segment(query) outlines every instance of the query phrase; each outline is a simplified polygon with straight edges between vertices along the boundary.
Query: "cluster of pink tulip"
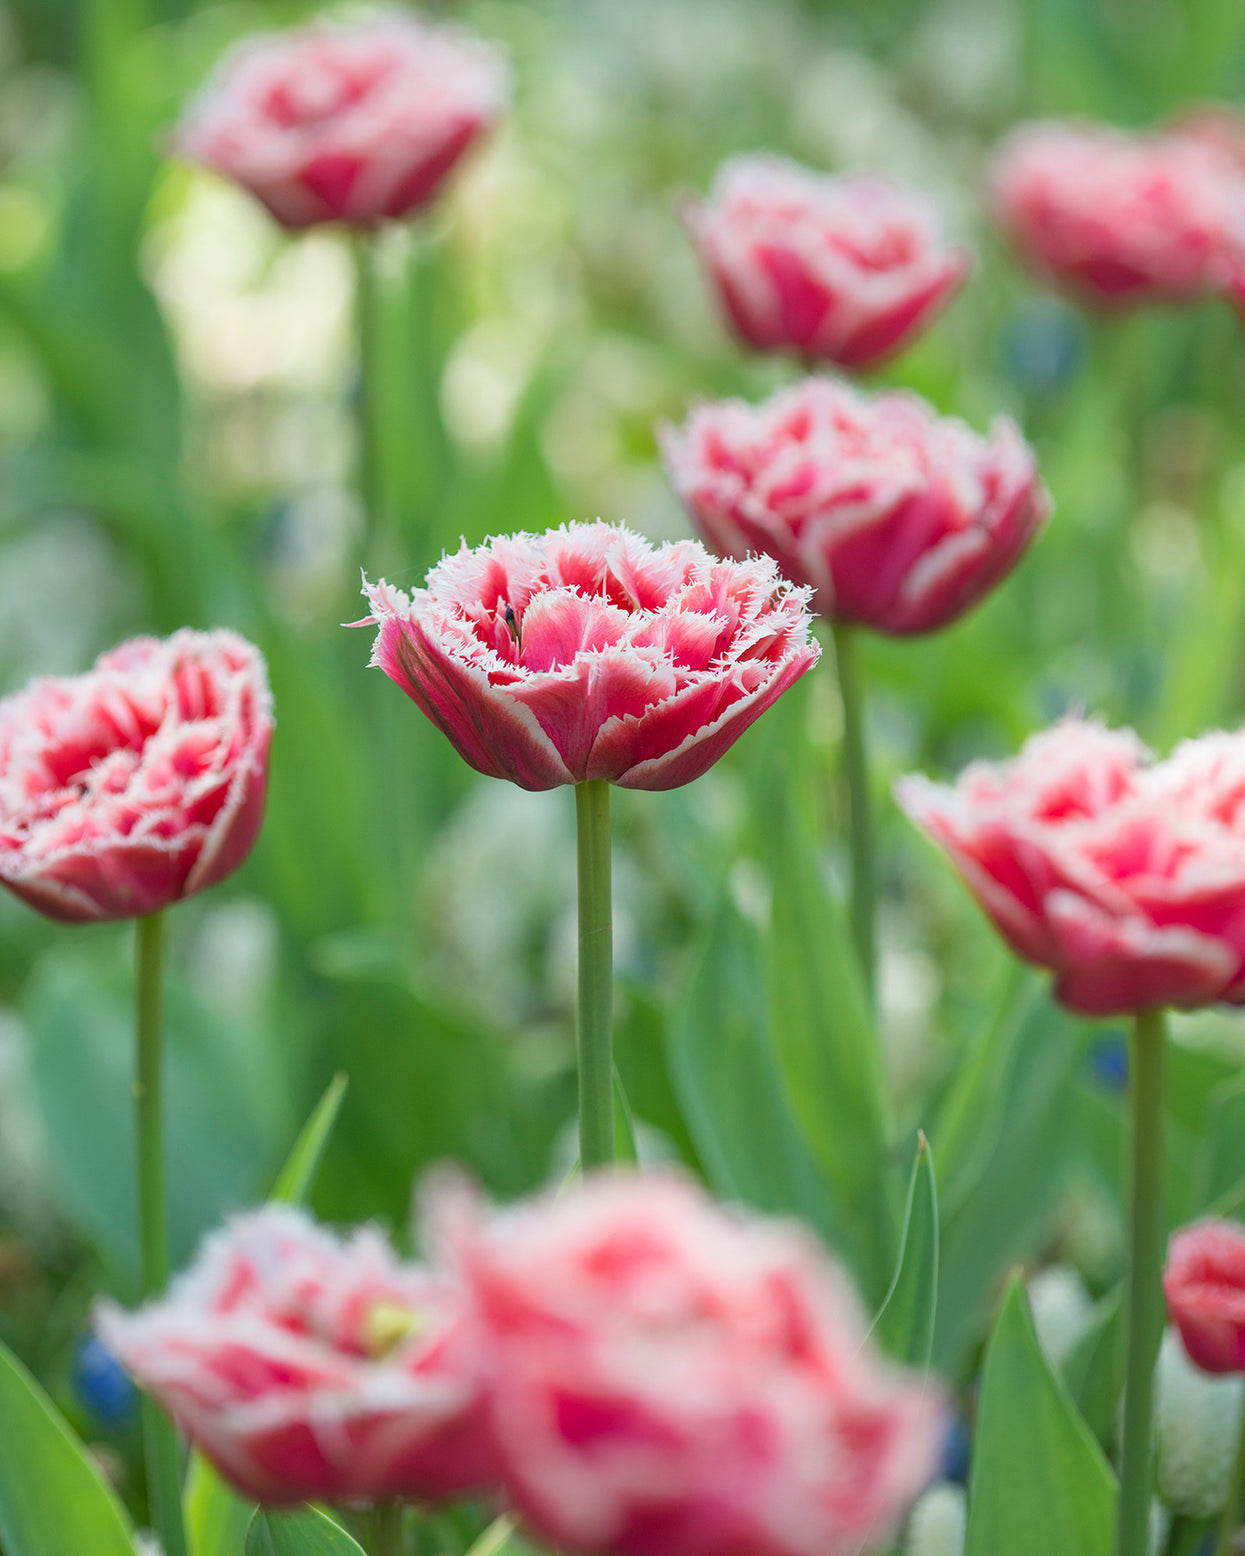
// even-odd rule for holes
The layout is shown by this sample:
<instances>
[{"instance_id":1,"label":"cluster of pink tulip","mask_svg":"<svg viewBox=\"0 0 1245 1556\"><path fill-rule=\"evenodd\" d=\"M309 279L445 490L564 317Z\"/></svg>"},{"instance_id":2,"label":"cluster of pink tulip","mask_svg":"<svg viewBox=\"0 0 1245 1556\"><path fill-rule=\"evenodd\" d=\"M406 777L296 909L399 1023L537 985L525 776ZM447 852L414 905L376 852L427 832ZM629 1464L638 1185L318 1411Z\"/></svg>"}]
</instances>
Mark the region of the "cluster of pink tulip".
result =
<instances>
[{"instance_id":1,"label":"cluster of pink tulip","mask_svg":"<svg viewBox=\"0 0 1245 1556\"><path fill-rule=\"evenodd\" d=\"M340 1241L292 1210L259 1210L207 1241L196 1267L136 1314L101 1308L100 1330L140 1381L235 1484L260 1501L427 1499L500 1491L539 1535L564 1549L621 1556L842 1556L886 1539L934 1467L939 1394L880 1360L840 1272L791 1228L725 1213L676 1177L596 1174L561 1197L490 1215L461 1184L430 1190L428 1264L404 1265L371 1230ZM843 697L852 818L855 927L866 978L872 978L873 915L867 769L852 634L859 626L900 637L935 631L963 614L1014 567L1051 510L1032 451L1007 417L982 436L906 392L875 393L813 375L759 405L705 404L659 435L668 474L705 539L658 546L605 522L498 538L442 559L410 596L381 581L366 588L378 665L480 772L535 790L575 785L581 829L581 1163L597 1168L613 1157L607 785L658 790L693 782L819 658L810 612L832 622ZM1135 1013L1135 1142L1129 1369L1118 1549L1137 1556L1149 1508L1150 1377L1161 1324L1159 1180L1163 1007L1245 1001L1245 735L1209 735L1154 764L1133 735L1070 719L1032 740L1012 764L972 766L953 789L907 778L898 801L944 849L1018 955L1053 972L1058 999L1087 1014ZM0 881L53 918L142 920L221 879L244 859L260 826L272 713L260 654L230 633L126 643L77 680L44 680L0 704ZM332 221L365 230L423 207L504 105L508 71L493 50L448 27L391 19L261 39L235 53L184 120L181 149L250 189L287 228ZM863 371L911 342L966 281L971 259L944 240L929 202L876 177L826 177L767 156L732 160L685 221L728 318L749 347ZM1147 138L1055 125L1022 130L995 161L995 208L1030 260L1078 294L1111 305L1227 293L1245 286L1245 173L1210 120ZM1213 1369L1245 1365L1245 1255L1242 1234L1198 1228L1173 1243L1168 1301L1194 1358ZM158 1175L158 1044L140 1016L140 1163L146 1295L165 1285ZM167 1556L183 1550L168 1496L168 1449L153 1432L152 1482ZM158 968L140 968L140 1011L149 1010Z\"/></svg>"}]
</instances>

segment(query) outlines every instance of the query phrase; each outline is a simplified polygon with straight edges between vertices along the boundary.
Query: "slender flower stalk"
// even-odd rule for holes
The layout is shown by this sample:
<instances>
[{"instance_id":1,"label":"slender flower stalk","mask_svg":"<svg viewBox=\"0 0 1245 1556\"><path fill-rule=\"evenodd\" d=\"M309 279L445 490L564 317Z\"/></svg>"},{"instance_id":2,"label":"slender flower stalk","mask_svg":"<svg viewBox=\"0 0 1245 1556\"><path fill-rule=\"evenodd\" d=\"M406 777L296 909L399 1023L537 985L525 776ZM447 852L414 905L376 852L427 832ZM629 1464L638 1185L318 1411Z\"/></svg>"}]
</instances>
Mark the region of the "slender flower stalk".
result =
<instances>
[{"instance_id":1,"label":"slender flower stalk","mask_svg":"<svg viewBox=\"0 0 1245 1556\"><path fill-rule=\"evenodd\" d=\"M585 1171L614 1161L613 1041L612 1026L612 942L610 800L608 781L597 779L576 784L578 858L578 1016L577 1025L580 1162Z\"/></svg>"},{"instance_id":2,"label":"slender flower stalk","mask_svg":"<svg viewBox=\"0 0 1245 1556\"><path fill-rule=\"evenodd\" d=\"M355 234L353 244L355 271L355 325L358 359L356 399L357 433L357 490L362 507L365 545L384 530L384 491L380 461L378 332L377 327L377 240L373 233L364 231Z\"/></svg>"},{"instance_id":3,"label":"slender flower stalk","mask_svg":"<svg viewBox=\"0 0 1245 1556\"><path fill-rule=\"evenodd\" d=\"M403 1505L400 1501L392 1500L378 1504L373 1513L371 1539L371 1556L403 1556L404 1549L403 1536Z\"/></svg>"},{"instance_id":4,"label":"slender flower stalk","mask_svg":"<svg viewBox=\"0 0 1245 1556\"><path fill-rule=\"evenodd\" d=\"M164 1174L161 1084L163 912L155 912L136 921L136 1056L134 1094L141 1295L146 1298L164 1290L169 1274L167 1211ZM142 1426L153 1522L166 1556L185 1556L187 1547L182 1520L179 1450L174 1428L149 1396L142 1400Z\"/></svg>"},{"instance_id":5,"label":"slender flower stalk","mask_svg":"<svg viewBox=\"0 0 1245 1556\"><path fill-rule=\"evenodd\" d=\"M1152 1478L1154 1367L1162 1335L1164 1312L1162 1285L1163 1253L1162 1189L1165 1038L1163 1008L1157 1007L1136 1014L1131 1053L1131 1108L1129 1244L1126 1320L1126 1377L1117 1537L1117 1556L1148 1556Z\"/></svg>"},{"instance_id":6,"label":"slender flower stalk","mask_svg":"<svg viewBox=\"0 0 1245 1556\"><path fill-rule=\"evenodd\" d=\"M868 759L864 727L864 692L855 627L836 621L833 626L837 670L843 711L843 760L849 812L851 866L851 910L852 930L869 999L874 1000L876 980L876 890L874 844L869 789Z\"/></svg>"},{"instance_id":7,"label":"slender flower stalk","mask_svg":"<svg viewBox=\"0 0 1245 1556\"><path fill-rule=\"evenodd\" d=\"M1228 1490L1228 1496L1223 1509L1214 1550L1216 1556L1231 1556L1233 1548L1233 1537L1241 1521L1242 1509L1245 1505L1245 1417L1242 1417L1234 1463Z\"/></svg>"}]
</instances>

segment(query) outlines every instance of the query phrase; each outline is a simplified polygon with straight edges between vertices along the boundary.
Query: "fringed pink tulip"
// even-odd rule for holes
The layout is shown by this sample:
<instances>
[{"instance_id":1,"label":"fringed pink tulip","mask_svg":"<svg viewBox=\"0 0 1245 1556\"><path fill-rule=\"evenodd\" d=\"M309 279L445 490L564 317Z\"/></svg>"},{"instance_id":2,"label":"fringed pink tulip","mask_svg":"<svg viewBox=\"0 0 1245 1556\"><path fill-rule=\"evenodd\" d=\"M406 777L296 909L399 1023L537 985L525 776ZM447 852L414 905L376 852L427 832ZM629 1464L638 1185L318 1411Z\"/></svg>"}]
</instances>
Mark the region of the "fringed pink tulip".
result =
<instances>
[{"instance_id":1,"label":"fringed pink tulip","mask_svg":"<svg viewBox=\"0 0 1245 1556\"><path fill-rule=\"evenodd\" d=\"M899 636L934 631L965 611L1009 572L1047 517L1051 507L1031 451L1010 419L999 416L985 439L956 418L939 418L923 400L903 391L868 396L830 379L808 378L756 408L738 400L700 405L682 428L662 428L661 439L669 478L709 545L719 553L742 558L757 551L773 556L786 577L815 591L813 606L821 615Z\"/></svg>"},{"instance_id":2,"label":"fringed pink tulip","mask_svg":"<svg viewBox=\"0 0 1245 1556\"><path fill-rule=\"evenodd\" d=\"M1039 122L1014 131L995 156L991 177L993 202L1000 223L1033 268L1090 303L1105 307L1189 301L1222 291L1239 271L1245 233L1245 176L1233 155L1207 137L1175 131L1148 135L1129 134L1104 126Z\"/></svg>"},{"instance_id":3,"label":"fringed pink tulip","mask_svg":"<svg viewBox=\"0 0 1245 1556\"><path fill-rule=\"evenodd\" d=\"M242 1216L206 1241L195 1266L176 1281L165 1298L130 1314L102 1303L96 1317L99 1334L141 1385L172 1415L187 1438L247 1495L266 1503L402 1497L436 1500L485 1488L493 1481L493 1462L479 1416L479 1392L460 1299L450 1283L418 1268L400 1266L379 1233L366 1228L341 1241L292 1208L273 1206Z\"/></svg>"},{"instance_id":4,"label":"fringed pink tulip","mask_svg":"<svg viewBox=\"0 0 1245 1556\"><path fill-rule=\"evenodd\" d=\"M1205 1220L1178 1231L1171 1240L1163 1282L1169 1318L1177 1326L1189 1358L1205 1371L1219 1374L1245 1372L1245 1229L1222 1220Z\"/></svg>"},{"instance_id":5,"label":"fringed pink tulip","mask_svg":"<svg viewBox=\"0 0 1245 1556\"><path fill-rule=\"evenodd\" d=\"M464 1193L444 1187L431 1204L444 1248L472 1297L490 1354L489 1416L508 1491L536 1532L555 1548L607 1556L849 1556L884 1544L937 1462L941 1408L937 1391L883 1363L867 1340L865 1323L839 1271L795 1227L725 1212L689 1183L667 1175L592 1177L573 1191L488 1219Z\"/></svg>"},{"instance_id":6,"label":"fringed pink tulip","mask_svg":"<svg viewBox=\"0 0 1245 1556\"><path fill-rule=\"evenodd\" d=\"M770 559L717 562L695 541L654 546L625 529L597 522L567 526L542 534L501 537L442 559L410 598L383 582L364 585L373 613L360 624L379 627L371 661L400 686L476 770L536 791L600 778L630 788L669 789L698 778L817 658L804 592L784 583Z\"/></svg>"},{"instance_id":7,"label":"fringed pink tulip","mask_svg":"<svg viewBox=\"0 0 1245 1556\"><path fill-rule=\"evenodd\" d=\"M1245 1003L1245 733L1210 735L1182 744L1167 762L1153 763L1135 735L1070 718L1028 741L1018 758L1003 764L973 763L952 788L910 776L897 785L898 800L914 821L943 846L995 925L1021 957L1055 972L1055 993L1067 1006L1091 1015L1134 1013L1165 1005L1193 1007L1219 1002Z\"/></svg>"},{"instance_id":8,"label":"fringed pink tulip","mask_svg":"<svg viewBox=\"0 0 1245 1556\"><path fill-rule=\"evenodd\" d=\"M74 678L44 678L0 702L0 882L41 912L66 922L146 916L217 882L237 868L255 842L264 808L272 707L264 662L257 648L231 632L200 633L186 629L165 640L137 638L101 656L92 671Z\"/></svg>"},{"instance_id":9,"label":"fringed pink tulip","mask_svg":"<svg viewBox=\"0 0 1245 1556\"><path fill-rule=\"evenodd\" d=\"M363 229L427 206L466 151L493 125L508 100L508 68L496 49L455 29L396 14L342 26L318 23L304 29L249 39L233 51L190 107L177 133L178 148L187 156L237 182L260 199L280 223L295 229L332 221Z\"/></svg>"},{"instance_id":10,"label":"fringed pink tulip","mask_svg":"<svg viewBox=\"0 0 1245 1556\"><path fill-rule=\"evenodd\" d=\"M786 351L809 361L828 361L852 369L870 368L897 352L923 330L961 286L972 266L968 253L943 239L934 207L923 197L872 175L823 175L772 155L734 157L721 167L707 201L687 204L686 224L726 312L744 342L758 350Z\"/></svg>"}]
</instances>

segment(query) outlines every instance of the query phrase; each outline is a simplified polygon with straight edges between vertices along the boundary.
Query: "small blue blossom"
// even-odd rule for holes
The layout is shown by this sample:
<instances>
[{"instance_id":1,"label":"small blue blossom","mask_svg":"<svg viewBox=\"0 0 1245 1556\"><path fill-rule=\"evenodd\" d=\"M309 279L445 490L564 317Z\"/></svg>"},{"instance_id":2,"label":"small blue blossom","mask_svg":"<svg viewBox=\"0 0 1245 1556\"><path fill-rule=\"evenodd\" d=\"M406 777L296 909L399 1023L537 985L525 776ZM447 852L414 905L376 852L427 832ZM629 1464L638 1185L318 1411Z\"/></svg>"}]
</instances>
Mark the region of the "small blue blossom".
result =
<instances>
[{"instance_id":1,"label":"small blue blossom","mask_svg":"<svg viewBox=\"0 0 1245 1556\"><path fill-rule=\"evenodd\" d=\"M76 1351L72 1375L74 1391L82 1405L104 1425L114 1427L124 1426L133 1414L136 1391L133 1383L114 1354L95 1335L86 1335L80 1341Z\"/></svg>"}]
</instances>

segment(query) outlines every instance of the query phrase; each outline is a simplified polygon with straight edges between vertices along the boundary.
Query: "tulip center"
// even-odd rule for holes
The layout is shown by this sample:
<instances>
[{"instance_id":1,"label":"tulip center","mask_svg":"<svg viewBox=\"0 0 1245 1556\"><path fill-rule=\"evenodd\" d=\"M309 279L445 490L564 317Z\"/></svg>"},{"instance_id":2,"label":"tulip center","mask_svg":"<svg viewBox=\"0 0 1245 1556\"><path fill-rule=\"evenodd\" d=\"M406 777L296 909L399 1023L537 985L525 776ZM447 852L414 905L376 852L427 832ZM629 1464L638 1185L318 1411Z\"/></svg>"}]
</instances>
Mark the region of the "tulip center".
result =
<instances>
[{"instance_id":1,"label":"tulip center","mask_svg":"<svg viewBox=\"0 0 1245 1556\"><path fill-rule=\"evenodd\" d=\"M388 1300L379 1300L369 1309L362 1323L362 1344L367 1355L373 1359L380 1359L388 1355L408 1339L422 1331L428 1324L427 1315L417 1309L409 1308Z\"/></svg>"}]
</instances>

